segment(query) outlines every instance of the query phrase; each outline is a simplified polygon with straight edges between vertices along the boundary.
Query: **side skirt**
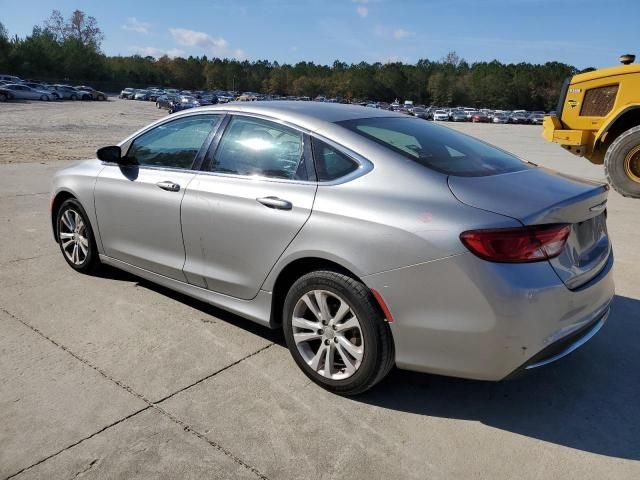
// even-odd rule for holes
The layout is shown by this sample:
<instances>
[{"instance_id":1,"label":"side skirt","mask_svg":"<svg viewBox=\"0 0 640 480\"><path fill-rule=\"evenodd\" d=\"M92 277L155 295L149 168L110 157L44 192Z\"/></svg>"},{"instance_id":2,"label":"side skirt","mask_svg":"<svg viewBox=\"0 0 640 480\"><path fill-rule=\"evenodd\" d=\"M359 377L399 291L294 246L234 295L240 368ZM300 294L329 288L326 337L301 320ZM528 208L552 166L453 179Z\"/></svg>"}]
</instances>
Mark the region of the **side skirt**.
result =
<instances>
[{"instance_id":1,"label":"side skirt","mask_svg":"<svg viewBox=\"0 0 640 480\"><path fill-rule=\"evenodd\" d=\"M99 257L101 262L145 279L162 286L231 312L261 325L274 329L270 322L272 296L271 292L260 290L254 299L244 300L221 294L193 285L186 283L140 268L119 260L100 254Z\"/></svg>"}]
</instances>

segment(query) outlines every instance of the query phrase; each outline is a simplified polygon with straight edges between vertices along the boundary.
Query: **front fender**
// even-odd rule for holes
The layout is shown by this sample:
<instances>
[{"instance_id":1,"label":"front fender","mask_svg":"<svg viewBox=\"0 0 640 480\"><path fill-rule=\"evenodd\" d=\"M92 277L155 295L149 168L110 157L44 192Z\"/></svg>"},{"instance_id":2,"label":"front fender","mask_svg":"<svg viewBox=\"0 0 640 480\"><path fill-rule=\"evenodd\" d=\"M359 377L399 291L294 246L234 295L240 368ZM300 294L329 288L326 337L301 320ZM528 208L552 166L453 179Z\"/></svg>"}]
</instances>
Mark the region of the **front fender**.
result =
<instances>
[{"instance_id":1,"label":"front fender","mask_svg":"<svg viewBox=\"0 0 640 480\"><path fill-rule=\"evenodd\" d=\"M601 141L604 136L613 126L618 119L622 116L630 111L640 109L640 103L634 103L625 105L615 110L613 114L609 113L610 117L609 121L602 125L599 130L595 134L595 142L597 143Z\"/></svg>"}]
</instances>

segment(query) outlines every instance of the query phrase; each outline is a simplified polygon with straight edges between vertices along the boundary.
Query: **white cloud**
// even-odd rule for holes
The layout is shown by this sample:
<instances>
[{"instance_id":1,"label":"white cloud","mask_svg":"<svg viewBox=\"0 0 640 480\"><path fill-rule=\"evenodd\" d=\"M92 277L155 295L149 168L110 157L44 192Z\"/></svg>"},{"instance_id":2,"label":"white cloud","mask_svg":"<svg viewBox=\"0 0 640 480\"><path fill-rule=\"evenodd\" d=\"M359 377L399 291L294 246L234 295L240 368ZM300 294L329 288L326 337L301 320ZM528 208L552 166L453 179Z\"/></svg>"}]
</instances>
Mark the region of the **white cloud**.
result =
<instances>
[{"instance_id":1,"label":"white cloud","mask_svg":"<svg viewBox=\"0 0 640 480\"><path fill-rule=\"evenodd\" d=\"M393 37L398 40L407 38L415 36L415 32L405 30L401 28L400 28L393 31Z\"/></svg>"},{"instance_id":2,"label":"white cloud","mask_svg":"<svg viewBox=\"0 0 640 480\"><path fill-rule=\"evenodd\" d=\"M143 22L134 17L129 17L126 21L121 27L124 30L135 32L143 34L148 34L151 24L147 22Z\"/></svg>"},{"instance_id":3,"label":"white cloud","mask_svg":"<svg viewBox=\"0 0 640 480\"><path fill-rule=\"evenodd\" d=\"M135 53L144 57L149 56L156 58L159 58L165 55L171 58L180 57L184 57L186 53L185 51L180 49L174 48L166 50L154 47L131 47L131 50Z\"/></svg>"},{"instance_id":4,"label":"white cloud","mask_svg":"<svg viewBox=\"0 0 640 480\"><path fill-rule=\"evenodd\" d=\"M368 16L369 10L367 7L363 6L358 6L356 9L357 14L361 17L364 18Z\"/></svg>"},{"instance_id":5,"label":"white cloud","mask_svg":"<svg viewBox=\"0 0 640 480\"><path fill-rule=\"evenodd\" d=\"M378 36L386 38L391 38L397 40L402 40L416 35L415 32L406 30L402 28L393 29L382 25L379 25L375 27L374 31Z\"/></svg>"},{"instance_id":6,"label":"white cloud","mask_svg":"<svg viewBox=\"0 0 640 480\"><path fill-rule=\"evenodd\" d=\"M208 54L218 56L232 56L241 59L247 58L245 52L241 49L232 49L227 41L221 37L214 37L206 33L182 28L170 28L169 30L174 40L180 45L190 47L197 47L203 50Z\"/></svg>"}]
</instances>

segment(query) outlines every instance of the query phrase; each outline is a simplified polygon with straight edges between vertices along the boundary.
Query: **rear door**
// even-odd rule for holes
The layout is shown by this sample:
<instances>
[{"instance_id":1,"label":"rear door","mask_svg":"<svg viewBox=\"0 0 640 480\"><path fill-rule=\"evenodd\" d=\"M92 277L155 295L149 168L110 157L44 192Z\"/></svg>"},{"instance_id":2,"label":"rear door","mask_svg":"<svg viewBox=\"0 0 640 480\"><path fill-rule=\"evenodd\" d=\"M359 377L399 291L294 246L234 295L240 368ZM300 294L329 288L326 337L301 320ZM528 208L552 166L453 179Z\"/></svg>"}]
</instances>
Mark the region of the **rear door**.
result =
<instances>
[{"instance_id":1,"label":"rear door","mask_svg":"<svg viewBox=\"0 0 640 480\"><path fill-rule=\"evenodd\" d=\"M204 170L189 185L182 204L182 223L186 256L184 271L189 282L220 293L243 299L254 298L270 270L310 216L317 186L308 163L311 159L306 135L290 127L274 122L248 116L238 115L232 117L215 150L205 164Z\"/></svg>"},{"instance_id":2,"label":"rear door","mask_svg":"<svg viewBox=\"0 0 640 480\"><path fill-rule=\"evenodd\" d=\"M180 220L180 211L183 197L187 187L195 176L193 165L203 155L213 130L220 119L220 115L202 114L183 117L156 126L135 138L129 146L127 154L130 166L107 164L98 177L95 188L95 205L101 241L106 255L144 269L186 282L182 269L185 257Z\"/></svg>"}]
</instances>

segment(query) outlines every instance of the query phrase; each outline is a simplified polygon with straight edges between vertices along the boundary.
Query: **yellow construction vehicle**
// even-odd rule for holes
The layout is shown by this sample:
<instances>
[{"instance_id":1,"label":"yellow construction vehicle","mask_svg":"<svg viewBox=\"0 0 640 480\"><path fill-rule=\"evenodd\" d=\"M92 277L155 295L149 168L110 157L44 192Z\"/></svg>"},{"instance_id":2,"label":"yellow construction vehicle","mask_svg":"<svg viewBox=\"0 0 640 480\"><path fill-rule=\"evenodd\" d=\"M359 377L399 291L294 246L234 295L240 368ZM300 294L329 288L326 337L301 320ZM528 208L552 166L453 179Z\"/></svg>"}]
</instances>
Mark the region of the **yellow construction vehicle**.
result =
<instances>
[{"instance_id":1,"label":"yellow construction vehicle","mask_svg":"<svg viewBox=\"0 0 640 480\"><path fill-rule=\"evenodd\" d=\"M543 123L543 137L548 141L560 144L563 148L576 155L585 157L594 164L604 164L606 177L615 190L627 197L640 198L640 64L634 64L635 56L627 54L620 57L621 66L590 71L578 74L566 80L562 88L556 114L545 116Z\"/></svg>"}]
</instances>

